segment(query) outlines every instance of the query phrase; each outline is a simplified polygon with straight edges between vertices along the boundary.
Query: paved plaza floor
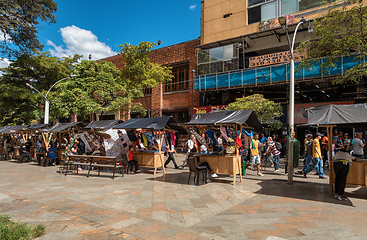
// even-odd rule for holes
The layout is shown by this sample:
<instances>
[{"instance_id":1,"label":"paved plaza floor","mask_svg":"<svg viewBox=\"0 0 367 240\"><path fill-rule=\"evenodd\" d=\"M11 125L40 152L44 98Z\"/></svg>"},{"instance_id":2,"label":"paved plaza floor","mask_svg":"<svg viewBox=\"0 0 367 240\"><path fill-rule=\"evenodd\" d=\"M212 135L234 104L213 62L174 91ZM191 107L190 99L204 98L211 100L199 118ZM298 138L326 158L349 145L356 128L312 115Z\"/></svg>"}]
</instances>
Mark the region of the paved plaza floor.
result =
<instances>
[{"instance_id":1,"label":"paved plaza floor","mask_svg":"<svg viewBox=\"0 0 367 240\"><path fill-rule=\"evenodd\" d=\"M287 185L283 169L281 173L274 173L269 167L264 171L265 177L257 177L255 171L248 170L243 182L232 185L232 178L228 176L220 176L208 184L199 186L187 183L189 169L177 170L170 164L165 175L160 170L154 178L152 169L144 169L142 174L119 176L113 180L109 178L110 174L105 174L100 177L94 176L87 178L84 173L65 176L56 172L56 167L40 167L32 163L20 163L3 160L0 164L0 212L12 215L14 220L26 222L33 225L41 223L46 226L46 234L38 239L185 239L323 239L367 239L367 188L347 188L348 201L337 201L328 195L328 179L320 179L310 173L307 179L300 176L296 177L293 185ZM177 158L183 159L183 154Z\"/></svg>"}]
</instances>

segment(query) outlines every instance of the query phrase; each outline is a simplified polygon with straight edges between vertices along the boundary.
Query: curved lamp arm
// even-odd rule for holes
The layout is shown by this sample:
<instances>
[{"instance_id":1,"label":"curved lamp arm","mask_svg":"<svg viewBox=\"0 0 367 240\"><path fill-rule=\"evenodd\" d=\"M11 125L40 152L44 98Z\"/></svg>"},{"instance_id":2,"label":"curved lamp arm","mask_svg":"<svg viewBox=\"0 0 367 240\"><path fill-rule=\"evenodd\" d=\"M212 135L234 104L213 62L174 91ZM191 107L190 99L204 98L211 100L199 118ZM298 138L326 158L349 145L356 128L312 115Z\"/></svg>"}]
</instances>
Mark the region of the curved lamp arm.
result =
<instances>
[{"instance_id":1,"label":"curved lamp arm","mask_svg":"<svg viewBox=\"0 0 367 240\"><path fill-rule=\"evenodd\" d=\"M71 75L68 77L66 77L57 81L57 82L53 84L47 92L45 96L46 100L47 98L47 97L51 89L60 82L67 79L74 77L76 77L76 75Z\"/></svg>"}]
</instances>

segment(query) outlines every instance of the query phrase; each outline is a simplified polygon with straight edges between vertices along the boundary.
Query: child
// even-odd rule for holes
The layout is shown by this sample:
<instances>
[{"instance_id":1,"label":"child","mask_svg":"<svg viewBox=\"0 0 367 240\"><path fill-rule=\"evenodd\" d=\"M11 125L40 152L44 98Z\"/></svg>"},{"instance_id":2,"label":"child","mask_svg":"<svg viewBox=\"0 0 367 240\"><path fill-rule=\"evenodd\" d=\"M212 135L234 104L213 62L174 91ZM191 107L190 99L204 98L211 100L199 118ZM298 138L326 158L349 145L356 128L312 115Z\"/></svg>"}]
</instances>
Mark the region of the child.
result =
<instances>
[{"instance_id":1,"label":"child","mask_svg":"<svg viewBox=\"0 0 367 240\"><path fill-rule=\"evenodd\" d=\"M129 172L132 174L134 174L133 167L135 167L135 173L140 173L141 171L139 169L138 163L137 161L133 159L134 155L134 147L132 146L130 146L128 152L127 150L126 154L128 157Z\"/></svg>"},{"instance_id":2,"label":"child","mask_svg":"<svg viewBox=\"0 0 367 240\"><path fill-rule=\"evenodd\" d=\"M171 146L171 148L168 144L167 146L168 158L165 163L164 165L165 169L171 160L172 161L176 170L177 169L179 168L176 163L174 156L173 158L173 153L175 153L176 154L176 158L177 157L177 153L174 148L174 146Z\"/></svg>"}]
</instances>

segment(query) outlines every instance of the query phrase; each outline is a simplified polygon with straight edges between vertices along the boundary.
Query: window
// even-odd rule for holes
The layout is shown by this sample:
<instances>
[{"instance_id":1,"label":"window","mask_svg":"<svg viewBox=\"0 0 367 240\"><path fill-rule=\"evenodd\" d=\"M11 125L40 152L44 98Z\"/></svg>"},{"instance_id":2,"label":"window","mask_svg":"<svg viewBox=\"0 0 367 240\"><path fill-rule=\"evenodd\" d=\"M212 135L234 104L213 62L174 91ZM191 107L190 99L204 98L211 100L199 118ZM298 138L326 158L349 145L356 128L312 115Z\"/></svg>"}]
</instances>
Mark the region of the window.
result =
<instances>
[{"instance_id":1,"label":"window","mask_svg":"<svg viewBox=\"0 0 367 240\"><path fill-rule=\"evenodd\" d=\"M189 75L190 72L188 67L182 67L178 68L174 68L172 71L174 77L173 77L171 82L166 83L165 86L164 90L167 92L172 91L184 90L188 89Z\"/></svg>"},{"instance_id":2,"label":"window","mask_svg":"<svg viewBox=\"0 0 367 240\"><path fill-rule=\"evenodd\" d=\"M276 18L278 14L276 13L278 12L277 3L278 0L262 0L264 1L256 0L249 0L248 9L248 24L250 24L270 19L275 18Z\"/></svg>"},{"instance_id":3,"label":"window","mask_svg":"<svg viewBox=\"0 0 367 240\"><path fill-rule=\"evenodd\" d=\"M336 0L275 0L248 0L248 24L250 24L275 18L281 16L294 13L312 8L318 7L324 4L333 2Z\"/></svg>"},{"instance_id":4,"label":"window","mask_svg":"<svg viewBox=\"0 0 367 240\"><path fill-rule=\"evenodd\" d=\"M208 50L202 50L198 52L198 64L197 69L198 75L202 75L209 74L238 69L238 52L237 50L238 44L232 44L224 46L215 48Z\"/></svg>"},{"instance_id":5,"label":"window","mask_svg":"<svg viewBox=\"0 0 367 240\"><path fill-rule=\"evenodd\" d=\"M298 0L281 0L281 16L293 13L298 12Z\"/></svg>"}]
</instances>

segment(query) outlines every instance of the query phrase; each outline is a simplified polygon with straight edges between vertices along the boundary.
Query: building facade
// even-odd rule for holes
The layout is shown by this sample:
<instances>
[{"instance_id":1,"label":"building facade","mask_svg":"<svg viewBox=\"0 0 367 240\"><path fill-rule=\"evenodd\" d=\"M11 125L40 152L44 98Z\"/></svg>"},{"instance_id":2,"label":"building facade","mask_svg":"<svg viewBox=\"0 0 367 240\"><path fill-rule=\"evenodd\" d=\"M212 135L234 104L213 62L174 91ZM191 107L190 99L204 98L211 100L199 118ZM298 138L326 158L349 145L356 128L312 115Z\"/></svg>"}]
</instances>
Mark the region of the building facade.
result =
<instances>
[{"instance_id":1,"label":"building facade","mask_svg":"<svg viewBox=\"0 0 367 240\"><path fill-rule=\"evenodd\" d=\"M281 27L278 21L278 17L285 16L288 23L288 29L291 40L296 26L303 17L311 20L299 26L295 43L296 46L303 41L312 39L313 29L312 19L320 17L331 4L324 1L317 0L205 0L201 4L201 42L197 49L197 76L195 80L195 89L200 95L200 105L197 109L204 109L210 106L222 106L231 103L237 98L257 93L263 94L267 98L282 104L284 109L283 124L287 126L287 116L289 100L290 60L290 52L285 29ZM327 58L315 59L314 66L307 68L297 68L304 53L296 53L295 54L296 67L295 82L295 124L307 123L306 108L323 105L330 103L338 103L343 104L365 102L367 97L365 93L367 86L365 82L343 86L334 84L334 79L348 69L358 64L353 57L340 56L335 67L321 74L319 65Z\"/></svg>"},{"instance_id":2,"label":"building facade","mask_svg":"<svg viewBox=\"0 0 367 240\"><path fill-rule=\"evenodd\" d=\"M200 105L199 100L199 93L193 91L194 87L194 76L195 78L197 64L196 49L200 44L200 39L197 39L189 41L154 50L149 53L149 58L151 62L167 66L172 67L173 78L171 82L163 83L156 87L151 89L146 89L145 93L145 97L134 100L140 102L147 111L147 116L150 117L171 116L178 122L185 122L189 121L192 114L192 110L194 106ZM104 61L109 61L115 64L119 69L123 68L122 61L122 55L117 55L101 60ZM131 117L138 117L137 113L131 113Z\"/></svg>"}]
</instances>

